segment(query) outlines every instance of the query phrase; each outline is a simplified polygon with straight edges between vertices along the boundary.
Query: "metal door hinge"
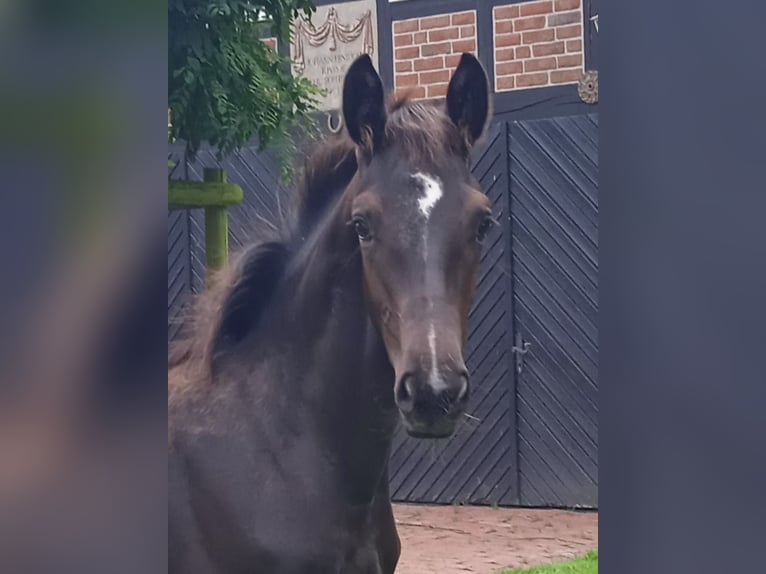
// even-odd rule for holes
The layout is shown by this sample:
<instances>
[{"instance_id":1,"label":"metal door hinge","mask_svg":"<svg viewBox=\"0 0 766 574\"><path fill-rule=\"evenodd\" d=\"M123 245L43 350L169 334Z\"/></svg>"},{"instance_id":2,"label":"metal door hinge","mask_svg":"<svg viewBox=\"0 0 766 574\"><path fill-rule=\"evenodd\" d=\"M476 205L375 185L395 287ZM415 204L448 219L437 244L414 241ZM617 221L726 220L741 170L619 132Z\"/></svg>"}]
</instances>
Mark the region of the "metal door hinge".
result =
<instances>
[{"instance_id":1,"label":"metal door hinge","mask_svg":"<svg viewBox=\"0 0 766 574\"><path fill-rule=\"evenodd\" d=\"M522 373L524 365L524 355L528 352L531 345L530 343L523 341L522 333L516 333L515 338L515 344L512 348L512 352L514 353L515 364L517 375Z\"/></svg>"}]
</instances>

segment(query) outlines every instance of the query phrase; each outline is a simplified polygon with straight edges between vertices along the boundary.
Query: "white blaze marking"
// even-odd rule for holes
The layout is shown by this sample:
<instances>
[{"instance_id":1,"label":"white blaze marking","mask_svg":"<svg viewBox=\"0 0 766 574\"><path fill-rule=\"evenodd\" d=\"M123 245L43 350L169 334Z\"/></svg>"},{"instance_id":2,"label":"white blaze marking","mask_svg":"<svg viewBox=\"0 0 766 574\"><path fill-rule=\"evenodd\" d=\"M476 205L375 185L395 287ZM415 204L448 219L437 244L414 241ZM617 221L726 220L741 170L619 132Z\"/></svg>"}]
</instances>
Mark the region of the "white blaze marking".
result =
<instances>
[{"instance_id":1,"label":"white blaze marking","mask_svg":"<svg viewBox=\"0 0 766 574\"><path fill-rule=\"evenodd\" d=\"M419 172L412 175L421 183L423 195L418 200L418 204L420 213L425 220L422 236L422 244L424 263L426 263L428 255L428 247L427 243L428 231L428 223L432 210L443 195L442 183L439 179L423 173ZM431 366L429 378L429 383L433 390L437 392L444 390L446 385L437 368L436 342L436 334L434 325L432 321L429 329L428 340L430 352Z\"/></svg>"},{"instance_id":2,"label":"white blaze marking","mask_svg":"<svg viewBox=\"0 0 766 574\"><path fill-rule=\"evenodd\" d=\"M432 210L443 194L441 182L436 178L420 172L413 175L413 177L419 180L423 186L423 195L418 201L420 212L428 222Z\"/></svg>"},{"instance_id":3,"label":"white blaze marking","mask_svg":"<svg viewBox=\"0 0 766 574\"><path fill-rule=\"evenodd\" d=\"M440 181L436 178L420 172L413 174L413 177L421 183L423 195L418 200L419 210L421 215L425 220L425 225L423 225L422 238L422 248L424 263L427 263L428 249L427 241L428 233L428 222L432 211L436 204L443 195L442 185Z\"/></svg>"},{"instance_id":4,"label":"white blaze marking","mask_svg":"<svg viewBox=\"0 0 766 574\"><path fill-rule=\"evenodd\" d=\"M447 386L439 375L437 368L436 345L436 336L434 324L432 322L429 330L428 339L431 356L431 368L429 380L429 383L435 391L443 390Z\"/></svg>"}]
</instances>

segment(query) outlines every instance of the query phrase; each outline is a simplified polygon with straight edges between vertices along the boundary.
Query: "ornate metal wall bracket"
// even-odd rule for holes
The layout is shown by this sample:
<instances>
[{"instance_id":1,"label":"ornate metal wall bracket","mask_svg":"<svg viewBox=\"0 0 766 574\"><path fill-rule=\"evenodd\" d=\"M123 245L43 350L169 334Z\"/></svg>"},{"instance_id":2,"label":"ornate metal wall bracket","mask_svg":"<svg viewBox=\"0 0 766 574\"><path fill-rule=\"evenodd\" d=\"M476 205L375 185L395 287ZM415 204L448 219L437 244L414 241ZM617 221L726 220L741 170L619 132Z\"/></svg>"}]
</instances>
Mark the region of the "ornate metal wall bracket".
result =
<instances>
[{"instance_id":1,"label":"ornate metal wall bracket","mask_svg":"<svg viewBox=\"0 0 766 574\"><path fill-rule=\"evenodd\" d=\"M589 104L594 104L598 102L598 71L596 70L582 72L578 84L578 94L582 101Z\"/></svg>"}]
</instances>

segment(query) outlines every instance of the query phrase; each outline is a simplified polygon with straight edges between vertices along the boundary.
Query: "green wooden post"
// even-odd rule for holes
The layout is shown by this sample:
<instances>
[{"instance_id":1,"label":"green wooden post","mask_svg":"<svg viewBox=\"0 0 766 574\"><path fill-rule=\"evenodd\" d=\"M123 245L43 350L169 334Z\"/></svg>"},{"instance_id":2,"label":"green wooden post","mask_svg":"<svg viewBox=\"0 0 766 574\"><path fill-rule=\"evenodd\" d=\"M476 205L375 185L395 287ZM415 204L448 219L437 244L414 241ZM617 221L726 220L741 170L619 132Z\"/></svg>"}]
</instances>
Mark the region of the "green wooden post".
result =
<instances>
[{"instance_id":1,"label":"green wooden post","mask_svg":"<svg viewBox=\"0 0 766 574\"><path fill-rule=\"evenodd\" d=\"M204 208L205 217L205 244L206 266L208 273L222 269L228 262L228 228L227 207L220 205L211 205ZM203 179L205 183L226 183L226 176L224 170L217 168L204 168Z\"/></svg>"},{"instance_id":2,"label":"green wooden post","mask_svg":"<svg viewBox=\"0 0 766 574\"><path fill-rule=\"evenodd\" d=\"M236 184L227 183L224 170L214 168L205 168L203 174L204 182L196 182L172 180L168 182L168 201L170 209L184 209L203 208L205 213L205 246L206 268L209 279L211 272L222 269L228 262L228 225L227 210L228 206L241 203L243 199L243 190Z\"/></svg>"}]
</instances>

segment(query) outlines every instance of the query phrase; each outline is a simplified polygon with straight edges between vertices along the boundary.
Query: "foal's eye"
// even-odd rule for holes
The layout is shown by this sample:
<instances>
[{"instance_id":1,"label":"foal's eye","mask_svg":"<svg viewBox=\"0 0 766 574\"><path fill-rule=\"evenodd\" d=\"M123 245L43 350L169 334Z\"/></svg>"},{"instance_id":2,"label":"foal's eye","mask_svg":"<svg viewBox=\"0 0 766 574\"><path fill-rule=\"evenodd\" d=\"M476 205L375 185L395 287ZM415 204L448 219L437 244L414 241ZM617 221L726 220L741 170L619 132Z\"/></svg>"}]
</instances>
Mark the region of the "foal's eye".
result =
<instances>
[{"instance_id":1,"label":"foal's eye","mask_svg":"<svg viewBox=\"0 0 766 574\"><path fill-rule=\"evenodd\" d=\"M361 241L365 242L371 240L372 238L369 226L365 220L361 218L355 218L352 223L355 231Z\"/></svg>"},{"instance_id":2,"label":"foal's eye","mask_svg":"<svg viewBox=\"0 0 766 574\"><path fill-rule=\"evenodd\" d=\"M483 243L486 237L489 232L494 226L496 222L492 217L488 216L483 218L479 225L477 232L476 239L479 243Z\"/></svg>"}]
</instances>

